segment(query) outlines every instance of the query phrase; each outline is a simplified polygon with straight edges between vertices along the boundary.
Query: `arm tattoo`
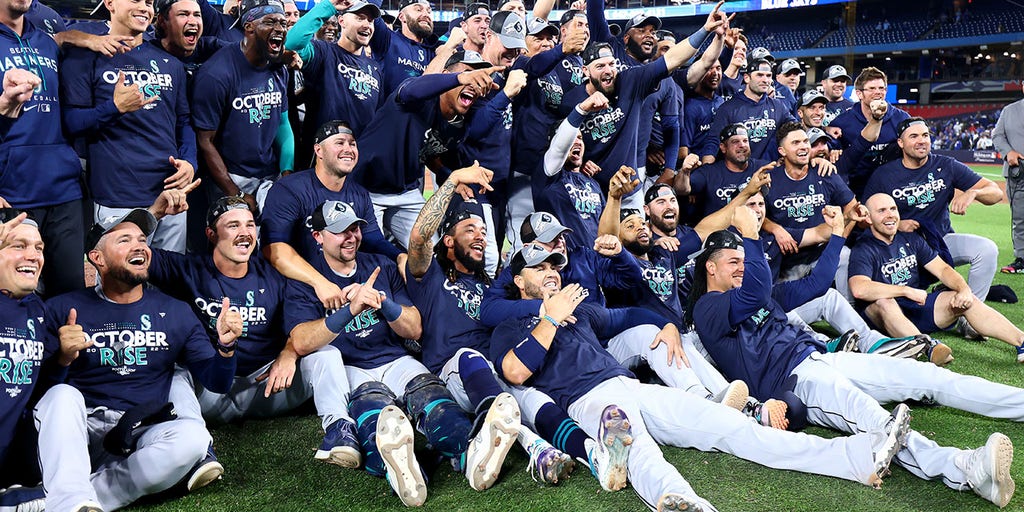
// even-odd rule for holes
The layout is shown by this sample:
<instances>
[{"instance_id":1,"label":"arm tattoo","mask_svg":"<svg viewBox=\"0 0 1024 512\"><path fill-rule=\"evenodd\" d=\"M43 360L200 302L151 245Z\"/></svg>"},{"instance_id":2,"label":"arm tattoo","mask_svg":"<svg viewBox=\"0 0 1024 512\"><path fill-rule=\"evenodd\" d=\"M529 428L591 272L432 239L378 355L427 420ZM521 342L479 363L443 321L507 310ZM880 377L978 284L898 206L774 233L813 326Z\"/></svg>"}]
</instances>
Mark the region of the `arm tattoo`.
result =
<instances>
[{"instance_id":1,"label":"arm tattoo","mask_svg":"<svg viewBox=\"0 0 1024 512\"><path fill-rule=\"evenodd\" d=\"M444 216L455 190L455 186L450 180L446 180L429 200L424 205L413 227L414 235L410 241L408 267L416 277L422 276L426 271L434 254L430 245L433 234L443 221Z\"/></svg>"}]
</instances>

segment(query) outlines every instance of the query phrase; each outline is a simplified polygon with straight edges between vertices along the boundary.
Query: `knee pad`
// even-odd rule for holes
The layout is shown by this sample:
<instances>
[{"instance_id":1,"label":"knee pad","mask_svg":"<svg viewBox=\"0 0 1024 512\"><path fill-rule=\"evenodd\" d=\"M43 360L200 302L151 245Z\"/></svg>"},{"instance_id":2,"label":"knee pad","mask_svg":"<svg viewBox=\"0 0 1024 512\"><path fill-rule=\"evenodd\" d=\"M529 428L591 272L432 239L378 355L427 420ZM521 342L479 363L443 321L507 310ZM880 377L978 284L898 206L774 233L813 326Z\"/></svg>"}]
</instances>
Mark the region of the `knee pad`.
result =
<instances>
[{"instance_id":1,"label":"knee pad","mask_svg":"<svg viewBox=\"0 0 1024 512\"><path fill-rule=\"evenodd\" d=\"M387 386L377 381L368 381L357 387L350 395L349 412L356 420L356 428L362 449L365 455L365 469L371 474L377 476L384 476L385 468L376 446L376 437L377 419L382 409L388 406L397 404L397 398Z\"/></svg>"},{"instance_id":2,"label":"knee pad","mask_svg":"<svg viewBox=\"0 0 1024 512\"><path fill-rule=\"evenodd\" d=\"M430 446L448 457L454 457L465 451L468 446L468 440L472 425L460 406L454 401L443 382L434 374L422 374L415 377L407 384L404 397L408 411L414 419L418 430L424 433Z\"/></svg>"},{"instance_id":3,"label":"knee pad","mask_svg":"<svg viewBox=\"0 0 1024 512\"><path fill-rule=\"evenodd\" d=\"M788 405L786 416L789 422L789 426L788 430L796 432L801 431L807 427L807 408L800 398L790 391L783 391L780 399Z\"/></svg>"}]
</instances>

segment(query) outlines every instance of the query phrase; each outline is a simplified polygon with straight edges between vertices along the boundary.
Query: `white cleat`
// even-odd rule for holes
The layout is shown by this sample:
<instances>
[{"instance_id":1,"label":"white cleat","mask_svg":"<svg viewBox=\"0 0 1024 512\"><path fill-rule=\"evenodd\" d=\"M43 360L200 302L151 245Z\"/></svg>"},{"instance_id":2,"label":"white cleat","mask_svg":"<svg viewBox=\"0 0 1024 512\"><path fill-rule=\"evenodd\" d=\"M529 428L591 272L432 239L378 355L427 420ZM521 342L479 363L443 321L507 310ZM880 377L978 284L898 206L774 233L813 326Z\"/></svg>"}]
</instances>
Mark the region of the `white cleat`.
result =
<instances>
[{"instance_id":1,"label":"white cleat","mask_svg":"<svg viewBox=\"0 0 1024 512\"><path fill-rule=\"evenodd\" d=\"M466 476L472 489L480 491L490 488L496 481L508 452L518 435L521 424L521 413L516 401L509 393L501 393L494 400L488 411L481 429L471 441L466 453Z\"/></svg>"},{"instance_id":2,"label":"white cleat","mask_svg":"<svg viewBox=\"0 0 1024 512\"><path fill-rule=\"evenodd\" d=\"M633 442L630 423L623 410L615 405L609 405L602 411L597 440L587 440L586 445L592 473L599 481L603 489L610 492L618 491L625 487L627 482L629 448Z\"/></svg>"},{"instance_id":3,"label":"white cleat","mask_svg":"<svg viewBox=\"0 0 1024 512\"><path fill-rule=\"evenodd\" d=\"M384 462L387 480L405 506L414 507L423 505L427 497L427 487L419 464L416 459L414 451L414 430L404 412L394 405L389 405L382 410L378 418L376 437L377 448Z\"/></svg>"},{"instance_id":4,"label":"white cleat","mask_svg":"<svg viewBox=\"0 0 1024 512\"><path fill-rule=\"evenodd\" d=\"M747 403L747 398L749 394L749 390L747 384L741 380L735 380L729 383L727 387L721 390L718 394L713 397L713 401L739 411L743 410Z\"/></svg>"},{"instance_id":5,"label":"white cleat","mask_svg":"<svg viewBox=\"0 0 1024 512\"><path fill-rule=\"evenodd\" d=\"M665 493L659 500L657 506L657 512L702 512L703 508L696 502L683 495L675 493Z\"/></svg>"},{"instance_id":6,"label":"white cleat","mask_svg":"<svg viewBox=\"0 0 1024 512\"><path fill-rule=\"evenodd\" d=\"M893 410L891 419L886 427L886 431L877 433L878 437L882 439L881 443L873 449L873 466L875 471L867 483L876 489L881 487L882 479L891 473L889 467L893 459L901 449L905 446L906 438L909 432L910 410L907 405L901 403Z\"/></svg>"},{"instance_id":7,"label":"white cleat","mask_svg":"<svg viewBox=\"0 0 1024 512\"><path fill-rule=\"evenodd\" d=\"M963 469L967 476L968 481L975 493L1002 508L1006 506L1015 492L1015 484L1010 474L1013 457L1013 446L1011 440L1005 435L1001 433L992 433L988 439L985 445L976 449L969 454Z\"/></svg>"}]
</instances>

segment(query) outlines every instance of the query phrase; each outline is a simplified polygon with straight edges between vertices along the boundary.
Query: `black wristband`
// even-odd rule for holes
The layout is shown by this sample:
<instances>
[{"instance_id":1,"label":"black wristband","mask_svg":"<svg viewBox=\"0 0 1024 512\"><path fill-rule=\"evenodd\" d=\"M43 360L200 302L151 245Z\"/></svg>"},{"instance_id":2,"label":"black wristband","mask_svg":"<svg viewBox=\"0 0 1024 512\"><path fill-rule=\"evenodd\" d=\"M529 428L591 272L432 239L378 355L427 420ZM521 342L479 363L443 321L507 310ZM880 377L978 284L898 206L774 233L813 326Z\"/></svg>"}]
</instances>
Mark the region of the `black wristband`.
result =
<instances>
[{"instance_id":1,"label":"black wristband","mask_svg":"<svg viewBox=\"0 0 1024 512\"><path fill-rule=\"evenodd\" d=\"M235 351L237 343L235 342L231 343L230 345L226 345L222 344L218 341L215 345L218 351L224 354L229 354Z\"/></svg>"}]
</instances>

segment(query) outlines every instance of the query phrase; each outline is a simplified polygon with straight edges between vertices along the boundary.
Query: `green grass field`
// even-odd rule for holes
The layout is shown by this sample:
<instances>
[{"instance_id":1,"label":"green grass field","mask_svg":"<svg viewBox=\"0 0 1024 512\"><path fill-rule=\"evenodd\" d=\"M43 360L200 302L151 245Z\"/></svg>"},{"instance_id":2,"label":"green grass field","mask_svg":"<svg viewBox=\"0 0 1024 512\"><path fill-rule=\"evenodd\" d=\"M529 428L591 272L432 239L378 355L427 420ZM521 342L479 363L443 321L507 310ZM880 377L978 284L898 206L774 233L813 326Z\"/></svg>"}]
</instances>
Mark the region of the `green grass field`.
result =
<instances>
[{"instance_id":1,"label":"green grass field","mask_svg":"<svg viewBox=\"0 0 1024 512\"><path fill-rule=\"evenodd\" d=\"M217 452L227 471L222 480L191 495L133 506L133 510L162 511L209 511L262 510L275 511L396 510L403 507L384 481L355 470L346 470L314 461L312 456L321 439L318 418L307 414L212 428ZM969 492L955 492L938 482L923 482L897 466L880 491L838 479L767 469L727 455L664 447L665 455L701 494L723 511L935 511L995 510L995 506ZM480 493L471 490L463 477L446 468L433 474L425 509L437 511L598 511L643 510L643 505L629 489L611 494L604 492L585 469L578 469L570 480L556 487L544 487L533 482L525 472L526 456L515 448L504 465L504 474L493 489ZM988 419L946 408L914 408L912 427L944 445L969 449L983 444L990 432L1001 431L1024 448L1024 424ZM1016 364L1013 348L996 341L973 343L942 333L938 337L953 348L956 359L949 368L958 372L978 375L1007 384L1024 386L1024 365ZM1009 238L1009 207L1005 203L987 208L975 203L965 217L954 219L955 229L991 238L1000 246L1000 266L1013 259ZM996 274L996 283L1009 284L1019 294L1024 294L1024 276ZM1021 305L994 305L1017 325L1024 323ZM1024 454L1019 451L1012 474L1024 478ZM1015 496L1006 510L1024 510L1024 496ZM835 433L812 427L810 432L830 437ZM977 169L998 180L996 168Z\"/></svg>"}]
</instances>

